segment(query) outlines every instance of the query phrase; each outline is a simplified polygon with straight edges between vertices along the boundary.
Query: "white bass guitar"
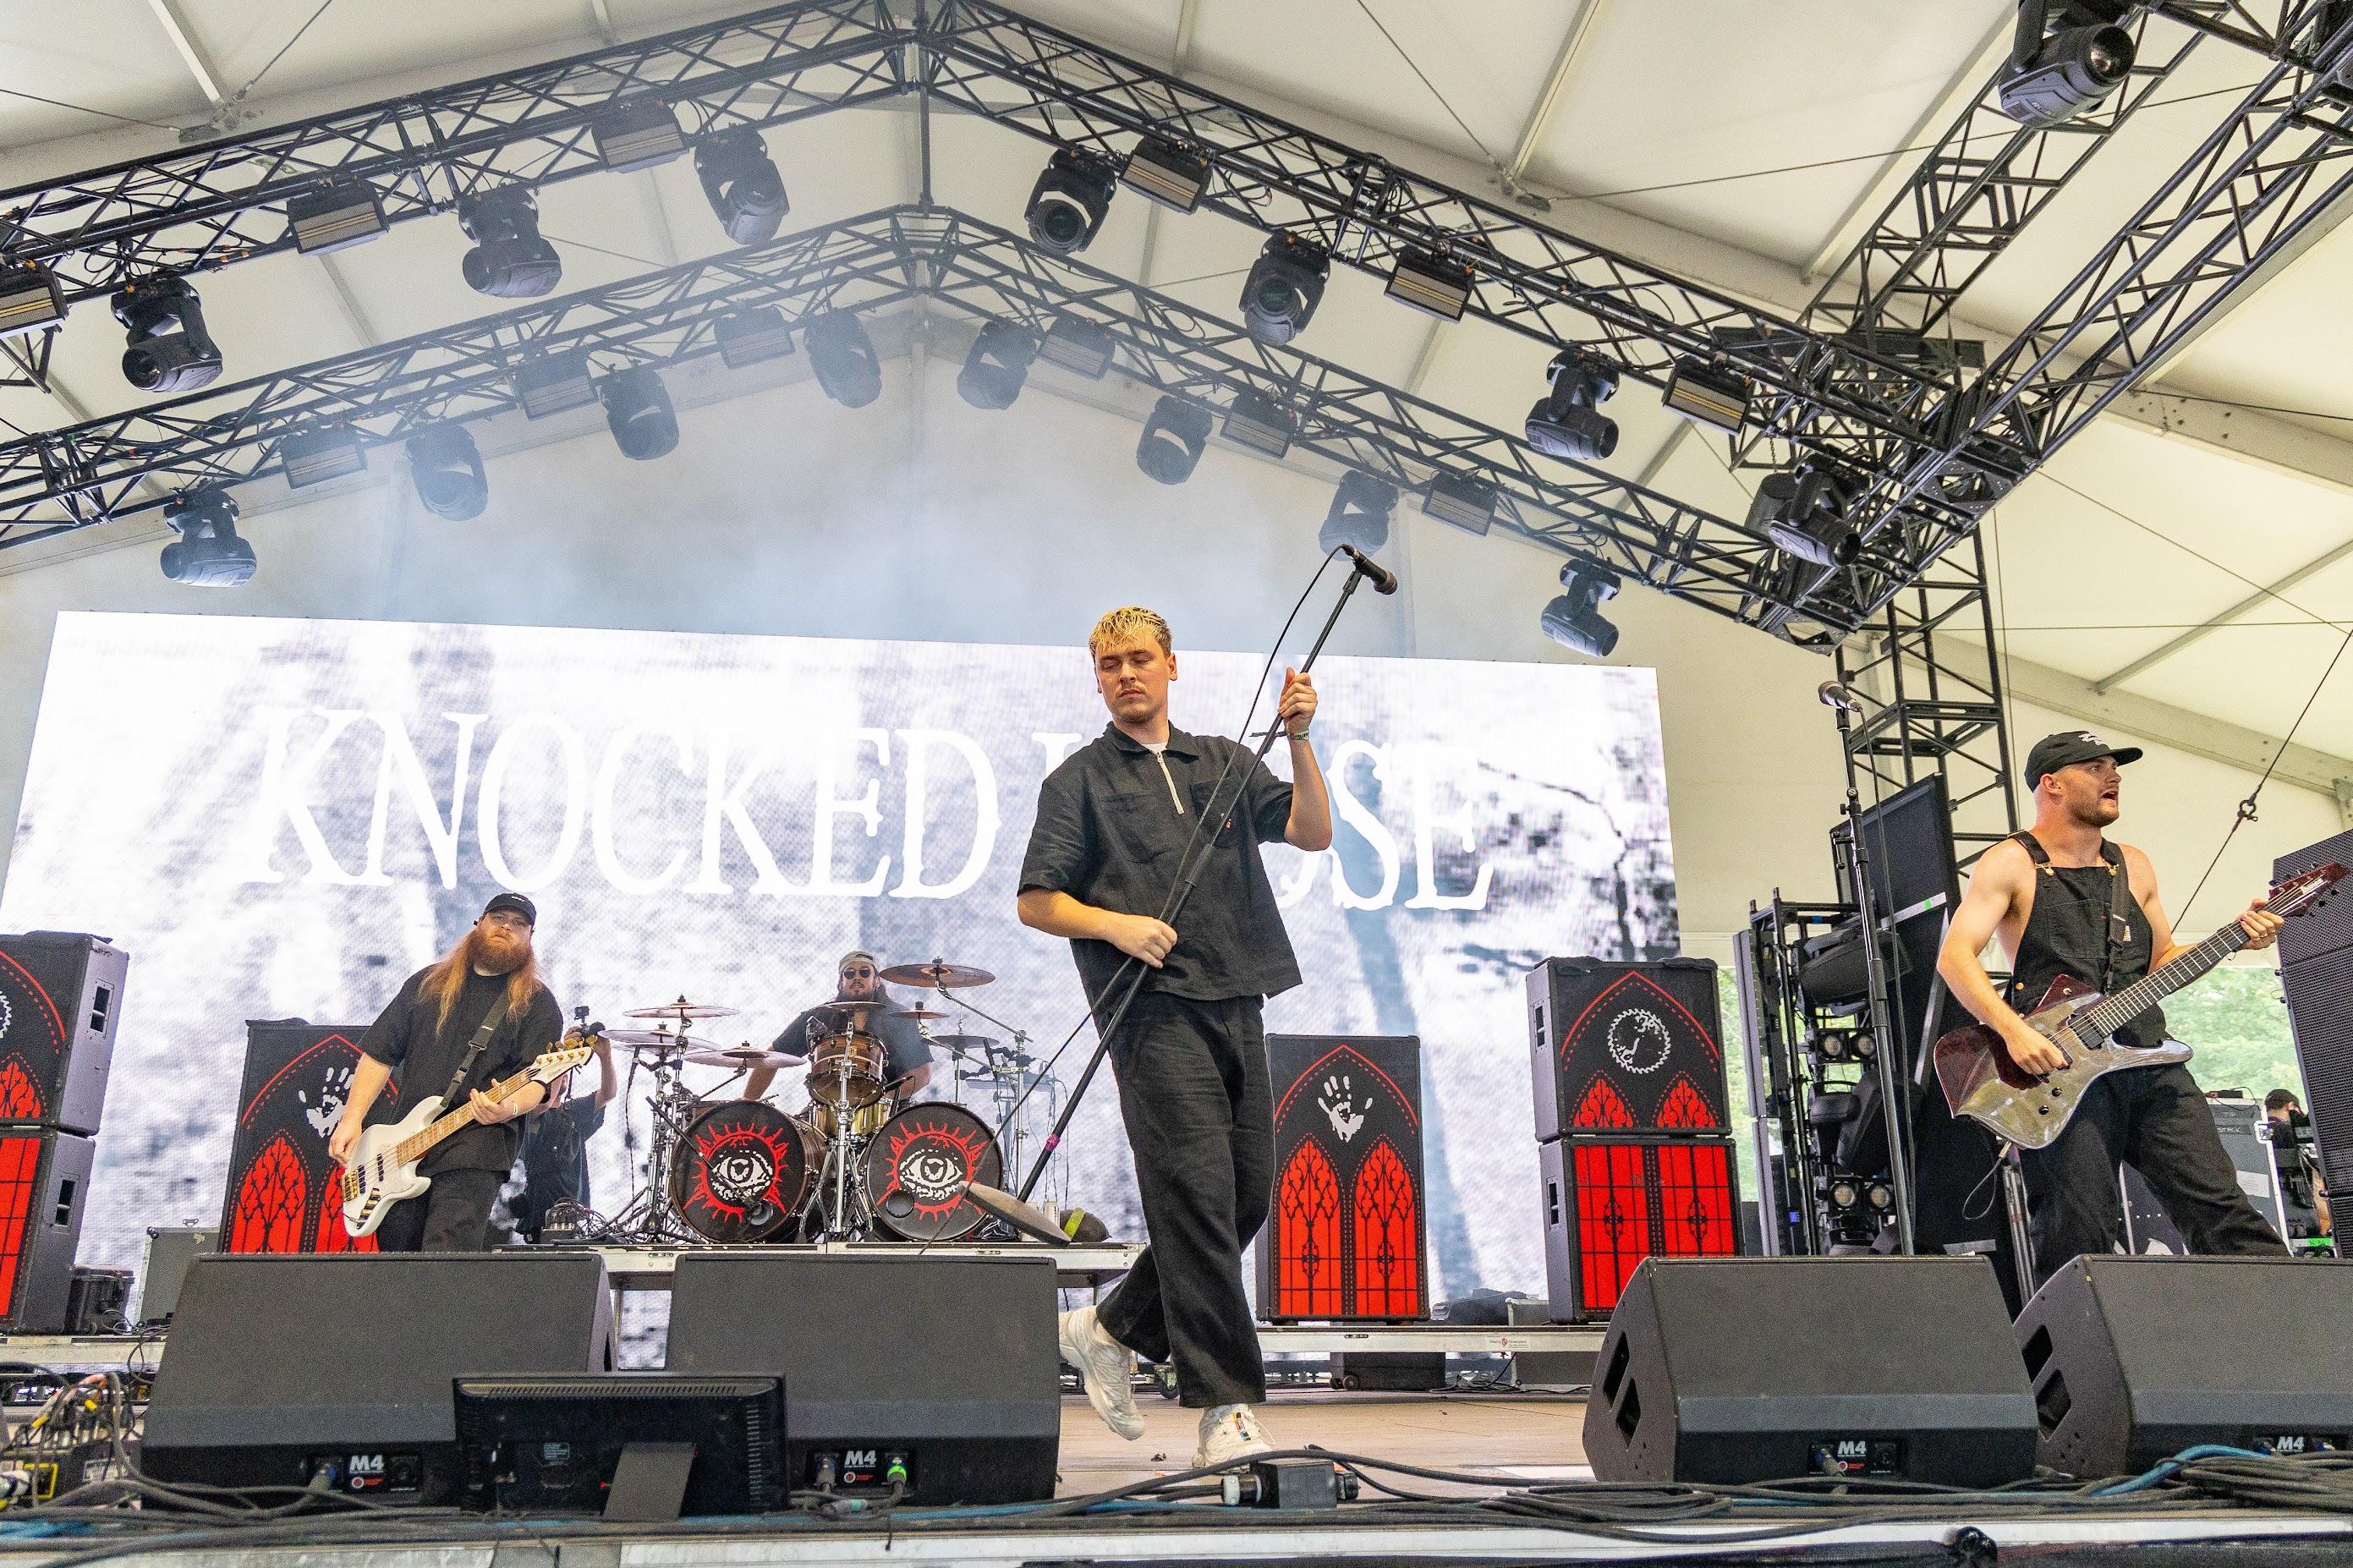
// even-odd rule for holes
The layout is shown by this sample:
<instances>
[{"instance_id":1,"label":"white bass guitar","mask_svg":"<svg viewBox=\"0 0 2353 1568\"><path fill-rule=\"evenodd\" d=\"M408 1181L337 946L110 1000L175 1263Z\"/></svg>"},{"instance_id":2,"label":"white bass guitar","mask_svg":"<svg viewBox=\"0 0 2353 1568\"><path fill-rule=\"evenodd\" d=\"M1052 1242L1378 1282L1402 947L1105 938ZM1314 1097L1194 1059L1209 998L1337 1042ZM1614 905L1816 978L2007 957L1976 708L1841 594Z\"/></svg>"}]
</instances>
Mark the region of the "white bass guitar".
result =
<instances>
[{"instance_id":1,"label":"white bass guitar","mask_svg":"<svg viewBox=\"0 0 2353 1568\"><path fill-rule=\"evenodd\" d=\"M417 1163L438 1143L477 1120L470 1096L466 1102L435 1120L430 1114L438 1100L420 1105L401 1121L364 1129L342 1175L343 1215L347 1233L355 1239L373 1234L396 1205L427 1192L432 1180L417 1173ZM585 1045L549 1051L535 1058L528 1068L485 1091L493 1102L504 1102L531 1083L549 1083L585 1064L593 1055L593 1047Z\"/></svg>"}]
</instances>

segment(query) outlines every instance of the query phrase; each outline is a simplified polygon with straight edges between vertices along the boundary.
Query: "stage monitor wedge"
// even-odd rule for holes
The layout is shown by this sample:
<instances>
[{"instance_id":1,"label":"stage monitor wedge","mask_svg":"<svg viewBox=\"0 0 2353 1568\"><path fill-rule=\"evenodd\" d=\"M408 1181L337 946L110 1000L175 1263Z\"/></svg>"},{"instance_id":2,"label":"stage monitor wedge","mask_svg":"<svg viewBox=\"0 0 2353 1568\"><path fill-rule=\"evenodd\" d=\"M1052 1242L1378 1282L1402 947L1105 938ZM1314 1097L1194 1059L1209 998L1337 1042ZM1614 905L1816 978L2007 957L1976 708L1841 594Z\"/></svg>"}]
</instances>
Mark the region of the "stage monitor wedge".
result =
<instances>
[{"instance_id":1,"label":"stage monitor wedge","mask_svg":"<svg viewBox=\"0 0 2353 1568\"><path fill-rule=\"evenodd\" d=\"M306 1486L323 1471L332 1489L395 1502L441 1504L456 1501L459 1484L453 1389L456 1379L607 1371L611 1349L611 1296L602 1259L592 1252L306 1256L201 1255L189 1262L146 1415L141 1464L152 1479L232 1486Z\"/></svg>"},{"instance_id":2,"label":"stage monitor wedge","mask_svg":"<svg viewBox=\"0 0 2353 1568\"><path fill-rule=\"evenodd\" d=\"M838 1492L886 1496L893 1466L905 1473L906 1500L921 1507L1044 1500L1055 1493L1060 1418L1055 1265L1045 1257L991 1259L827 1256L756 1251L681 1255L674 1270L666 1369L697 1376L776 1376L785 1386L787 1489L830 1483Z\"/></svg>"},{"instance_id":3,"label":"stage monitor wedge","mask_svg":"<svg viewBox=\"0 0 2353 1568\"><path fill-rule=\"evenodd\" d=\"M2258 1258L2084 1257L2071 1261L2042 1285L2014 1325L2022 1363L2031 1379L2041 1424L2038 1463L2086 1479L2139 1472L2194 1444L2214 1443L2293 1454L2347 1447L2353 1437L2353 1371L2345 1352L2353 1342L2353 1265L2283 1257Z\"/></svg>"},{"instance_id":4,"label":"stage monitor wedge","mask_svg":"<svg viewBox=\"0 0 2353 1568\"><path fill-rule=\"evenodd\" d=\"M1887 1478L1979 1489L2031 1475L2037 1437L2033 1400L1990 1261L1973 1258L1646 1259L1626 1288L1599 1349L1584 1427L1585 1451L1598 1480L1733 1484L1831 1475Z\"/></svg>"}]
</instances>

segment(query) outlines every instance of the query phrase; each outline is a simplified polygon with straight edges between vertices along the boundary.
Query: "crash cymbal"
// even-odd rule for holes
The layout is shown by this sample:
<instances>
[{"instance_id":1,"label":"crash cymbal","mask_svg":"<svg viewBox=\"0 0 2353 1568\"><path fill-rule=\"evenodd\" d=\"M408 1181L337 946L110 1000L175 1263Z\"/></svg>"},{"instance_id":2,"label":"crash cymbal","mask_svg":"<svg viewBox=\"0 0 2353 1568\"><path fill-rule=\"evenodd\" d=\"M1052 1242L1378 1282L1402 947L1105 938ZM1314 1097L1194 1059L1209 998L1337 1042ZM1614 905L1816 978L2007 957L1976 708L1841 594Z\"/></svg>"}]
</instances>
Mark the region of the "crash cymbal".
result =
<instances>
[{"instance_id":1,"label":"crash cymbal","mask_svg":"<svg viewBox=\"0 0 2353 1568\"><path fill-rule=\"evenodd\" d=\"M879 977L886 983L926 989L949 989L984 985L993 983L996 977L988 972L975 967L952 964L935 960L928 964L898 965L881 971Z\"/></svg>"},{"instance_id":2,"label":"crash cymbal","mask_svg":"<svg viewBox=\"0 0 2353 1568\"><path fill-rule=\"evenodd\" d=\"M690 1064L740 1069L781 1069L804 1066L807 1060L805 1057L746 1047L724 1048L704 1048L689 1051L683 1059Z\"/></svg>"},{"instance_id":3,"label":"crash cymbal","mask_svg":"<svg viewBox=\"0 0 2353 1568\"><path fill-rule=\"evenodd\" d=\"M918 1006L913 1008L895 1010L887 1015L891 1017L925 1021L938 1020L951 1016L946 1012Z\"/></svg>"},{"instance_id":4,"label":"crash cymbal","mask_svg":"<svg viewBox=\"0 0 2353 1568\"><path fill-rule=\"evenodd\" d=\"M1006 1222L1024 1236L1056 1246L1071 1246L1072 1238L1057 1227L1050 1215L1009 1192L976 1182L968 1183L964 1195L984 1212Z\"/></svg>"},{"instance_id":5,"label":"crash cymbal","mask_svg":"<svg viewBox=\"0 0 2353 1568\"><path fill-rule=\"evenodd\" d=\"M673 1003L644 1009L628 1011L624 1016L638 1018L661 1018L681 1021L737 1016L738 1010L720 1005L691 1003L682 994Z\"/></svg>"},{"instance_id":6,"label":"crash cymbal","mask_svg":"<svg viewBox=\"0 0 2353 1568\"><path fill-rule=\"evenodd\" d=\"M720 1048L715 1041L681 1032L674 1033L667 1029L643 1030L608 1030L602 1037L615 1045L638 1051L658 1053L682 1050Z\"/></svg>"}]
</instances>

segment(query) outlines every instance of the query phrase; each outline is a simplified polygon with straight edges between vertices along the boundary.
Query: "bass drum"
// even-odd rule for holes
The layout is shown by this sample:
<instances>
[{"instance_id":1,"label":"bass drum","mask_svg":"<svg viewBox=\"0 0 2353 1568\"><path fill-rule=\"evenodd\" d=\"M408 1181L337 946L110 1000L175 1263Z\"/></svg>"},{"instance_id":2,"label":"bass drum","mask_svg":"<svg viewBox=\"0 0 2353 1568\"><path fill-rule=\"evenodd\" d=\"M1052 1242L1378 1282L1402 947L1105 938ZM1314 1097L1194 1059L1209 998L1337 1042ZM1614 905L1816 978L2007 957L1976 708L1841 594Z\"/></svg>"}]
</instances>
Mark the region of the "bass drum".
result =
<instances>
[{"instance_id":1,"label":"bass drum","mask_svg":"<svg viewBox=\"0 0 2353 1568\"><path fill-rule=\"evenodd\" d=\"M889 1119L868 1145L862 1166L866 1191L878 1223L892 1235L907 1240L933 1242L955 1239L977 1228L987 1216L964 1195L971 1181L995 1186L1003 1184L1002 1161L987 1125L970 1110L951 1103L923 1103L908 1107Z\"/></svg>"},{"instance_id":2,"label":"bass drum","mask_svg":"<svg viewBox=\"0 0 2353 1568\"><path fill-rule=\"evenodd\" d=\"M670 1177L670 1195L682 1220L696 1235L714 1243L748 1243L765 1240L784 1228L807 1203L823 1161L823 1142L808 1124L763 1103L738 1100L721 1103L698 1114L674 1149Z\"/></svg>"}]
</instances>

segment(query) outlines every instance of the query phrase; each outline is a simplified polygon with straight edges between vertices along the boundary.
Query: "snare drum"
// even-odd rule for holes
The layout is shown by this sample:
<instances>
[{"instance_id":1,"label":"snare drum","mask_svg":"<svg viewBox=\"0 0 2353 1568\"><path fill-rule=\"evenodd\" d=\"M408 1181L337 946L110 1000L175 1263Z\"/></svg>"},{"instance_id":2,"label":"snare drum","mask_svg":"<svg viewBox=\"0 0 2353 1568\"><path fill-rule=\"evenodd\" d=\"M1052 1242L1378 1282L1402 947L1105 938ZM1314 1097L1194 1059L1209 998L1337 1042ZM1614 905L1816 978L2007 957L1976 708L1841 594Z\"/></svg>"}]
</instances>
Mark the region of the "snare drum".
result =
<instances>
[{"instance_id":1,"label":"snare drum","mask_svg":"<svg viewBox=\"0 0 2353 1568\"><path fill-rule=\"evenodd\" d=\"M696 1116L674 1150L670 1178L670 1195L683 1221L700 1237L718 1244L763 1241L783 1228L806 1204L824 1159L822 1140L809 1124L760 1102L734 1100L716 1105Z\"/></svg>"},{"instance_id":2,"label":"snare drum","mask_svg":"<svg viewBox=\"0 0 2353 1568\"><path fill-rule=\"evenodd\" d=\"M846 1032L821 1038L811 1055L807 1085L813 1103L864 1107L882 1100L887 1081L887 1050L875 1037L855 1032Z\"/></svg>"},{"instance_id":3,"label":"snare drum","mask_svg":"<svg viewBox=\"0 0 2353 1568\"><path fill-rule=\"evenodd\" d=\"M890 1118L868 1145L862 1165L866 1192L878 1222L892 1234L908 1240L944 1242L976 1230L987 1216L964 1195L973 1180L993 1186L1003 1184L1002 1160L987 1126L971 1111L953 1103L918 1103Z\"/></svg>"}]
</instances>

